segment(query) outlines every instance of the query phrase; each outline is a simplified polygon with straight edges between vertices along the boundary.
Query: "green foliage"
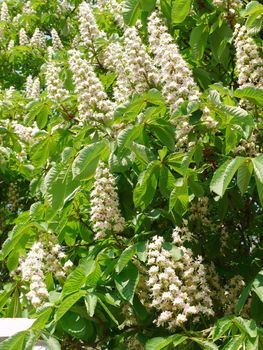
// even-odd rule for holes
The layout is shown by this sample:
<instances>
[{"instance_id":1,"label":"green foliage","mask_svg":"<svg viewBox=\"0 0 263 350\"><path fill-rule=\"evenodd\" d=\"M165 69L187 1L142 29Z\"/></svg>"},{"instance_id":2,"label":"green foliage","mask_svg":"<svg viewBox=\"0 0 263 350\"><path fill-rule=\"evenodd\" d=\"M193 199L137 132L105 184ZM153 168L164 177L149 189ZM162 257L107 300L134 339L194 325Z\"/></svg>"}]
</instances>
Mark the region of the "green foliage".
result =
<instances>
[{"instance_id":1,"label":"green foliage","mask_svg":"<svg viewBox=\"0 0 263 350\"><path fill-rule=\"evenodd\" d=\"M48 1L32 0L28 10L24 1L6 0L11 20L0 19L1 48L0 53L0 277L0 317L27 317L36 319L28 331L18 333L0 344L0 350L30 350L39 339L44 340L51 349L72 349L123 350L127 349L166 350L258 350L263 349L263 241L262 228L263 206L263 142L262 121L263 91L260 76L260 59L255 50L242 61L248 71L245 85L239 85L241 71L236 41L237 23L247 28L250 42L260 49L262 42L263 6L260 1L245 1L230 9L228 2L179 0L140 0L108 1L85 1L92 11L89 20L85 17L83 26L92 24L92 15L98 26L92 33L79 25L79 0L65 1ZM169 322L158 324L157 320L163 310L164 298L169 298L170 286L169 275L162 283L162 296L153 307L154 292L150 289L148 248L154 236L163 237L162 252L174 264L176 276L180 277L182 262L190 253L194 260L201 256L205 277L211 291L213 313L208 316L193 315L184 323L169 328ZM43 280L48 294L39 308L31 303L28 293L33 287L19 269L36 242L51 242L51 236L57 239L58 254L49 246L50 257L56 256L62 269L57 275L54 261L45 262L47 271ZM38 27L44 34L46 46L52 47L51 30L55 28L63 44L55 49L51 60L59 70L59 83L68 93L51 99L47 74L50 57L46 48L20 44L19 32L23 27L30 40ZM113 223L117 215L110 203L115 201L125 222L124 230L104 229L104 235L98 235L98 226L108 227L103 215L108 212ZM94 177L99 162L103 162L111 174L114 190L110 190L105 177L97 186ZM80 51L90 70L88 74L83 67L74 73L70 62L73 48ZM27 77L31 76L40 80L39 94L33 98L28 95ZM151 37L148 32L148 25L155 10L163 23ZM160 38L159 30L167 32L158 45L159 55L167 61L162 67L152 47ZM139 36L132 42L127 39L128 28L135 26ZM174 243L172 233L175 227L183 243ZM106 118L103 112L105 105L112 107L112 115ZM157 74L151 78L149 62L155 65ZM194 277L200 290L202 272ZM175 302L172 308L174 320L179 313ZM91 116L82 119L80 106ZM184 286L186 295L193 288L192 284ZM164 265L157 274L166 273ZM90 42L84 36L95 35ZM117 93L124 95L120 104ZM119 45L118 57L113 49ZM177 94L184 97L179 104ZM14 47L10 48L10 40L14 40ZM54 70L50 76L56 81ZM198 96L194 100L195 86Z\"/></svg>"}]
</instances>

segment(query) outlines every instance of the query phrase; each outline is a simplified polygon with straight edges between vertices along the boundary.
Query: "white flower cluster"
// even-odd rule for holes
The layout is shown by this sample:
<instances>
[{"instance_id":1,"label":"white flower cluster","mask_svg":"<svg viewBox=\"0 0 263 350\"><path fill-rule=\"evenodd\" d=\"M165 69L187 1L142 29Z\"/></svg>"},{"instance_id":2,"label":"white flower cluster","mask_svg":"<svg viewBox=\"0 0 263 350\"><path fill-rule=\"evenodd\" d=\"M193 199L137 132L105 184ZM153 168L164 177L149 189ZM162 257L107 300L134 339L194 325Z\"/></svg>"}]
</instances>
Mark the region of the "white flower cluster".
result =
<instances>
[{"instance_id":1,"label":"white flower cluster","mask_svg":"<svg viewBox=\"0 0 263 350\"><path fill-rule=\"evenodd\" d=\"M237 62L236 66L238 75L238 82L241 87L248 86L255 86L259 88L263 88L263 60L260 56L258 48L256 43L250 34L245 26L240 26L240 24L236 24L234 36L236 37L234 42L236 50L236 56Z\"/></svg>"},{"instance_id":2,"label":"white flower cluster","mask_svg":"<svg viewBox=\"0 0 263 350\"><path fill-rule=\"evenodd\" d=\"M7 50L9 51L13 49L15 44L14 42L15 41L11 39L8 44Z\"/></svg>"},{"instance_id":3,"label":"white flower cluster","mask_svg":"<svg viewBox=\"0 0 263 350\"><path fill-rule=\"evenodd\" d=\"M150 49L155 56L155 65L160 68L161 83L163 84L163 93L166 98L167 102L170 106L171 112L175 112L184 101L198 101L200 94L197 86L193 79L191 71L182 57L177 46L168 31L168 29L156 10L149 18L148 27Z\"/></svg>"},{"instance_id":4,"label":"white flower cluster","mask_svg":"<svg viewBox=\"0 0 263 350\"><path fill-rule=\"evenodd\" d=\"M84 44L85 45L89 47L94 51L96 48L96 42L99 38L104 37L105 37L105 33L99 30L92 9L88 3L84 1L80 4L79 9L79 29L81 38Z\"/></svg>"},{"instance_id":5,"label":"white flower cluster","mask_svg":"<svg viewBox=\"0 0 263 350\"><path fill-rule=\"evenodd\" d=\"M36 242L31 248L23 262L21 258L19 269L21 272L22 277L22 281L29 283L30 291L26 295L27 298L31 303L36 308L40 306L45 302L48 297L48 291L46 285L44 281L45 279L45 275L43 269L45 253L44 247L42 242Z\"/></svg>"},{"instance_id":6,"label":"white flower cluster","mask_svg":"<svg viewBox=\"0 0 263 350\"><path fill-rule=\"evenodd\" d=\"M14 87L15 86L11 86L5 91L6 93L6 99L10 99L12 98L14 93L16 90Z\"/></svg>"},{"instance_id":7,"label":"white flower cluster","mask_svg":"<svg viewBox=\"0 0 263 350\"><path fill-rule=\"evenodd\" d=\"M114 89L114 97L117 102L125 102L131 94L135 92L140 93L158 85L159 79L158 70L154 65L151 58L147 52L145 46L142 41L136 28L134 27L130 27L125 30L123 37L124 39L124 44L123 48L120 44L113 44L108 47L106 57L106 65L110 67L111 65L114 66L117 76L116 86Z\"/></svg>"},{"instance_id":8,"label":"white flower cluster","mask_svg":"<svg viewBox=\"0 0 263 350\"><path fill-rule=\"evenodd\" d=\"M25 295L35 308L42 306L46 301L48 297L48 293L45 281L45 277L47 273L52 273L57 278L63 278L66 276L66 272L72 267L72 263L69 259L62 268L61 259L65 259L65 254L61 251L61 247L58 243L57 238L53 234L49 233L48 236L33 244L26 257L20 259L20 265L18 269L21 273L22 281L29 283L29 287L30 291Z\"/></svg>"},{"instance_id":9,"label":"white flower cluster","mask_svg":"<svg viewBox=\"0 0 263 350\"><path fill-rule=\"evenodd\" d=\"M31 127L27 127L21 124L16 121L12 121L12 127L14 131L19 137L22 140L27 143L31 143L33 142L33 138L34 136L39 130L37 126Z\"/></svg>"},{"instance_id":10,"label":"white flower cluster","mask_svg":"<svg viewBox=\"0 0 263 350\"><path fill-rule=\"evenodd\" d=\"M209 219L207 218L209 210L208 206L209 202L209 198L207 197L200 197L196 202L192 202L191 205L190 211L189 220L199 220L201 221L203 225L208 225L211 223Z\"/></svg>"},{"instance_id":11,"label":"white flower cluster","mask_svg":"<svg viewBox=\"0 0 263 350\"><path fill-rule=\"evenodd\" d=\"M41 32L39 28L36 28L32 37L30 41L30 44L34 47L41 48L45 49L46 47L45 37L43 33Z\"/></svg>"},{"instance_id":12,"label":"white flower cluster","mask_svg":"<svg viewBox=\"0 0 263 350\"><path fill-rule=\"evenodd\" d=\"M55 62L51 60L47 63L46 71L46 75L45 73L46 78L47 92L48 98L55 100L59 100L68 96L68 91L63 87L63 83L59 76L60 72L60 68L58 67L57 66Z\"/></svg>"},{"instance_id":13,"label":"white flower cluster","mask_svg":"<svg viewBox=\"0 0 263 350\"><path fill-rule=\"evenodd\" d=\"M37 77L33 79L31 75L27 77L26 82L26 97L30 99L38 99L40 95L40 81L38 77Z\"/></svg>"},{"instance_id":14,"label":"white flower cluster","mask_svg":"<svg viewBox=\"0 0 263 350\"><path fill-rule=\"evenodd\" d=\"M26 32L24 28L21 28L19 32L19 44L22 46L27 46L29 44L29 40L27 36Z\"/></svg>"},{"instance_id":15,"label":"white flower cluster","mask_svg":"<svg viewBox=\"0 0 263 350\"><path fill-rule=\"evenodd\" d=\"M97 2L96 4L100 11L106 11L110 13L114 18L117 24L118 24L120 28L124 28L126 26L125 25L122 12L123 12L123 2L120 2L120 3L116 0L97 0Z\"/></svg>"},{"instance_id":16,"label":"white flower cluster","mask_svg":"<svg viewBox=\"0 0 263 350\"><path fill-rule=\"evenodd\" d=\"M6 3L7 2L3 2L1 7L0 20L3 21L8 22L10 19L8 7Z\"/></svg>"},{"instance_id":17,"label":"white flower cluster","mask_svg":"<svg viewBox=\"0 0 263 350\"><path fill-rule=\"evenodd\" d=\"M87 121L91 123L95 122L102 122L111 119L113 112L113 103L109 100L107 95L101 82L96 75L91 64L86 61L82 56L80 52L76 50L69 51L70 57L69 61L70 67L73 73L73 78L75 86L75 89L78 95L78 103L79 119L82 123Z\"/></svg>"},{"instance_id":18,"label":"white flower cluster","mask_svg":"<svg viewBox=\"0 0 263 350\"><path fill-rule=\"evenodd\" d=\"M98 166L96 170L95 178L94 187L91 193L91 221L93 224L93 228L96 233L95 239L100 239L104 237L108 233L119 233L123 231L125 226L125 221L121 214L119 207L119 200L118 195L116 189L116 185L114 177L106 166L103 162L99 162Z\"/></svg>"},{"instance_id":19,"label":"white flower cluster","mask_svg":"<svg viewBox=\"0 0 263 350\"><path fill-rule=\"evenodd\" d=\"M169 329L173 330L184 325L187 321L191 320L196 323L199 319L200 315L207 316L213 316L211 293L206 280L206 270L202 262L202 257L198 257L194 259L193 254L191 250L182 246L182 241L178 235L178 229L174 234L174 243L179 245L183 255L178 261L174 259L168 250L164 249L163 245L164 241L163 237L157 236L153 237L152 241L148 244L147 261L149 267L149 276L148 283L150 290L152 301L152 307L156 308L160 313L156 321L157 326L168 326Z\"/></svg>"},{"instance_id":20,"label":"white flower cluster","mask_svg":"<svg viewBox=\"0 0 263 350\"><path fill-rule=\"evenodd\" d=\"M52 46L54 50L54 51L61 50L63 47L63 45L57 32L54 28L51 31L52 42Z\"/></svg>"}]
</instances>

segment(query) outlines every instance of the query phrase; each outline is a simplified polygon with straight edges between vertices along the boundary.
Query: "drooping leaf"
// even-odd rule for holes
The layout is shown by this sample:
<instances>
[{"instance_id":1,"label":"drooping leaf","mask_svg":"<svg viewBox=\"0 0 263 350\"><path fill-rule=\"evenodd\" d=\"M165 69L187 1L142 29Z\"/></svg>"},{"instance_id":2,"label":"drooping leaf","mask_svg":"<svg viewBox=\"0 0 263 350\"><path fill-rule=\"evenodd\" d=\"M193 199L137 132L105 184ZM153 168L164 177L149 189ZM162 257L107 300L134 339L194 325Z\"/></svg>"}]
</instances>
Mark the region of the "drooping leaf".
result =
<instances>
[{"instance_id":1,"label":"drooping leaf","mask_svg":"<svg viewBox=\"0 0 263 350\"><path fill-rule=\"evenodd\" d=\"M174 24L181 23L183 22L188 15L190 11L192 2L192 0L177 0L173 2L172 9L172 21Z\"/></svg>"},{"instance_id":2,"label":"drooping leaf","mask_svg":"<svg viewBox=\"0 0 263 350\"><path fill-rule=\"evenodd\" d=\"M127 25L131 26L135 24L140 15L141 11L141 1L139 0L127 0L124 2L123 11L123 15L126 26Z\"/></svg>"},{"instance_id":3,"label":"drooping leaf","mask_svg":"<svg viewBox=\"0 0 263 350\"><path fill-rule=\"evenodd\" d=\"M216 171L213 176L212 180L210 184L210 190L222 197L224 194L227 188L239 167L244 164L246 158L242 157L237 157L235 158L227 161L220 166Z\"/></svg>"},{"instance_id":4,"label":"drooping leaf","mask_svg":"<svg viewBox=\"0 0 263 350\"><path fill-rule=\"evenodd\" d=\"M187 337L179 334L177 334L167 337L158 337L148 340L145 346L145 350L160 350L164 348L168 345L173 343L174 348L175 347L180 344L187 340Z\"/></svg>"},{"instance_id":5,"label":"drooping leaf","mask_svg":"<svg viewBox=\"0 0 263 350\"><path fill-rule=\"evenodd\" d=\"M117 275L115 277L115 281L116 287L120 294L123 298L131 303L132 303L136 287L138 283L139 279L139 275L138 270L135 265L130 262L129 262L125 268Z\"/></svg>"},{"instance_id":6,"label":"drooping leaf","mask_svg":"<svg viewBox=\"0 0 263 350\"><path fill-rule=\"evenodd\" d=\"M120 273L123 269L128 263L134 255L136 252L136 246L134 245L130 245L132 246L127 247L122 253L116 265L115 269L117 273Z\"/></svg>"},{"instance_id":7,"label":"drooping leaf","mask_svg":"<svg viewBox=\"0 0 263 350\"><path fill-rule=\"evenodd\" d=\"M145 209L150 205L154 197L157 186L158 179L159 175L159 162L157 161L152 161L148 166L146 170L142 173L141 174L138 180L138 182L135 188L133 196L134 203L136 207L139 207L144 210Z\"/></svg>"}]
</instances>

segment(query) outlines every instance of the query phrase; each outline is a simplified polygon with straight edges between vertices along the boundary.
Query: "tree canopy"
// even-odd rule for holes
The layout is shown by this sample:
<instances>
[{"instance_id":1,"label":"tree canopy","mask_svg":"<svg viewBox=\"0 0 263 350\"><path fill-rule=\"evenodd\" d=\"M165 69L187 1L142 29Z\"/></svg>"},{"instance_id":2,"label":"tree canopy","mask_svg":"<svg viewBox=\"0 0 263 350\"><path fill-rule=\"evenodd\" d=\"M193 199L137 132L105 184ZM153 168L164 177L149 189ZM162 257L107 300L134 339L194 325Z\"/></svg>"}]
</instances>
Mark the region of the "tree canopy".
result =
<instances>
[{"instance_id":1,"label":"tree canopy","mask_svg":"<svg viewBox=\"0 0 263 350\"><path fill-rule=\"evenodd\" d=\"M50 349L145 350L240 350L263 350L263 125L262 121L263 91L262 27L263 6L259 1L223 0L114 0L78 1L8 0L0 3L0 307L0 317L26 317L37 319L30 329L19 333L0 343L0 350L30 350L39 339L45 340Z\"/></svg>"}]
</instances>

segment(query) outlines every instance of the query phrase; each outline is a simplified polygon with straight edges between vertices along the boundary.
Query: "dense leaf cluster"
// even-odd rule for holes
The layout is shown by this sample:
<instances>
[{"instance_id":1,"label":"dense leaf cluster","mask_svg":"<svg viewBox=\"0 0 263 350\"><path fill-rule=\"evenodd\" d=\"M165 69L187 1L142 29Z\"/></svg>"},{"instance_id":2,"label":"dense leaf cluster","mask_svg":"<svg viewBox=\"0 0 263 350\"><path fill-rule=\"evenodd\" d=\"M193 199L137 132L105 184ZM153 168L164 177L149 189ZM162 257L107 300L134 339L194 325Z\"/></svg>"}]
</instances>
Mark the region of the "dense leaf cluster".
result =
<instances>
[{"instance_id":1,"label":"dense leaf cluster","mask_svg":"<svg viewBox=\"0 0 263 350\"><path fill-rule=\"evenodd\" d=\"M114 11L119 1L87 1L102 35L87 45L79 33L79 0L59 1L23 0L8 0L8 19L1 14L0 29L0 270L0 316L37 318L30 330L20 333L0 344L0 350L31 349L40 337L44 339L51 349L144 349L148 350L171 349L251 350L263 349L263 209L263 126L262 121L263 87L251 84L239 86L234 30L237 23L244 25L260 50L262 29L263 5L256 1L242 1L233 11L230 1L195 0L127 0L121 3L122 10L119 18ZM171 110L161 82L142 91L133 91L123 104L116 103L114 92L119 83L120 75L105 65L105 53L110 44L122 43L127 26L135 26L150 58L154 59L149 43L148 22L155 9L159 13L200 90L200 100L189 102L186 98L176 111ZM157 326L155 321L158 310L150 305L152 296L147 289L148 268L147 261L147 245L155 235L164 237L164 248L177 262L183 253L172 242L171 234L176 227L190 231L192 237L184 243L196 256L202 255L210 280L211 291L222 296L214 298L214 317L200 317L199 323L188 322L175 330ZM49 273L44 278L50 297L43 307L35 309L26 297L30 286L22 281L19 269L21 258L25 258L32 245L51 232L56 236L65 255L61 263L70 259L74 265L67 277L60 279ZM91 193L94 186L94 177L99 161L104 162L114 176L122 215L126 223L123 232L117 234L109 230L103 239L95 239L94 223L91 219ZM92 68L114 110L113 116L104 120L79 120L79 104L88 101L81 97L69 62L72 49L79 50ZM54 51L52 59L59 69L59 78L67 95L57 99L49 98L46 73L51 56L46 48L52 46L52 28L57 31L63 47ZM22 27L30 40L38 27L43 34L46 46L20 45L19 34ZM40 78L39 97L31 98L28 94L27 77ZM242 281L241 288L230 283L237 275ZM212 285L216 277L219 282L219 289ZM200 210L205 197L205 211ZM209 111L209 119L204 118L205 111ZM144 301L143 292L149 297Z\"/></svg>"}]
</instances>

